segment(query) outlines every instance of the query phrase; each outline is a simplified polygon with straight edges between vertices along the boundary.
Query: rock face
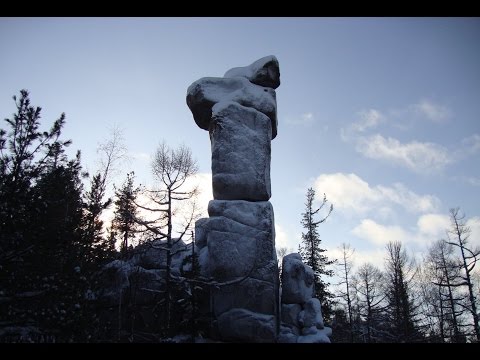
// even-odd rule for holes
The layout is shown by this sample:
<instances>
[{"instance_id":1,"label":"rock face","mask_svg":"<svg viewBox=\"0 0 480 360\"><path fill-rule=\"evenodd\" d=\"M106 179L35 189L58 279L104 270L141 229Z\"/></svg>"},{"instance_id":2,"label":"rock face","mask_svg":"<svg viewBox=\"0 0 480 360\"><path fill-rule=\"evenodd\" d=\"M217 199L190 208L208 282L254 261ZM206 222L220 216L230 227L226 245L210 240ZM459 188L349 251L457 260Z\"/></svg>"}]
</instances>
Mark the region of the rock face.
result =
<instances>
[{"instance_id":1,"label":"rock face","mask_svg":"<svg viewBox=\"0 0 480 360\"><path fill-rule=\"evenodd\" d=\"M303 263L300 255L296 253L292 253L283 257L282 268L282 295L281 302L282 320L278 342L291 343L330 343L331 328L324 326L323 318L319 299L315 298L313 290L314 275L312 269Z\"/></svg>"},{"instance_id":2,"label":"rock face","mask_svg":"<svg viewBox=\"0 0 480 360\"><path fill-rule=\"evenodd\" d=\"M302 304L312 298L313 294L313 289L314 275L311 268L303 264L301 257L298 253L294 253L287 255L283 258L282 269L282 303L287 304Z\"/></svg>"},{"instance_id":3,"label":"rock face","mask_svg":"<svg viewBox=\"0 0 480 360\"><path fill-rule=\"evenodd\" d=\"M270 175L271 147L272 128L270 119L265 115L253 109L245 107L234 102L222 102L213 106L210 133L212 153L213 193L215 199L224 200L234 200L241 199L251 201L267 201L271 198Z\"/></svg>"},{"instance_id":4,"label":"rock face","mask_svg":"<svg viewBox=\"0 0 480 360\"><path fill-rule=\"evenodd\" d=\"M228 71L226 75L232 73L224 78L205 77L198 80L191 84L187 91L187 104L192 112L195 121L199 127L205 130L209 130L210 125L212 118L212 109L214 105L218 103L231 101L265 114L272 121L272 139L276 137L277 131L277 115L276 96L274 88L267 86L258 85L250 81L246 75L246 68L236 68ZM251 65L258 67L258 61L265 61L270 64L267 67L268 71L264 71L263 81L256 81L265 84L272 83L280 85L278 62L273 55L259 60ZM258 80L263 76L259 75L255 78ZM271 61L272 57L276 61ZM244 69L236 71L236 69Z\"/></svg>"},{"instance_id":5,"label":"rock face","mask_svg":"<svg viewBox=\"0 0 480 360\"><path fill-rule=\"evenodd\" d=\"M143 244L136 247L129 259L115 260L105 265L96 276L97 288L93 295L98 301L98 315L105 333L96 335L108 339L120 337L124 340L131 336L130 331L134 325L136 331L146 334L158 333L161 329L162 313L157 304L162 301L165 288L166 267L166 253L160 248L165 246L165 241L156 240L151 244ZM178 240L173 247L174 255L172 259L172 275L179 276L184 259L191 253L191 245ZM135 341L144 341L145 339L135 339ZM150 341L156 341L152 337Z\"/></svg>"},{"instance_id":6,"label":"rock face","mask_svg":"<svg viewBox=\"0 0 480 360\"><path fill-rule=\"evenodd\" d=\"M266 56L245 67L239 67L231 69L225 73L224 78L239 77L245 77L251 82L258 85L268 87L275 89L280 86L280 80L279 63L275 56Z\"/></svg>"},{"instance_id":7,"label":"rock face","mask_svg":"<svg viewBox=\"0 0 480 360\"><path fill-rule=\"evenodd\" d=\"M211 312L221 341L276 342L280 320L279 297L279 280L275 246L274 213L270 202L271 192L270 174L271 140L277 135L277 117L275 89L280 83L278 62L274 56L267 56L246 67L228 70L223 78L203 78L193 83L187 90L187 103L198 126L209 131L212 154L212 181L214 200L210 201L208 209L209 218L197 220L195 228L196 242L203 275L215 282L210 293Z\"/></svg>"},{"instance_id":8,"label":"rock face","mask_svg":"<svg viewBox=\"0 0 480 360\"><path fill-rule=\"evenodd\" d=\"M276 137L278 124L275 90L280 84L279 64L275 56L267 56L245 67L234 68L226 72L223 78L206 77L195 82L188 88L186 101L199 128L209 131L212 155L212 183L214 200L210 201L208 211L210 217L198 220L195 225L195 241L203 276L211 280L209 300L210 308L204 312L214 325L213 338L216 333L221 341L306 343L321 343L330 342L331 329L324 326L319 300L313 297L314 275L312 269L304 264L299 254L291 254L283 257L282 288L282 302L279 301L279 279L275 246L274 213L270 202L271 192L270 176L271 140Z\"/></svg>"}]
</instances>

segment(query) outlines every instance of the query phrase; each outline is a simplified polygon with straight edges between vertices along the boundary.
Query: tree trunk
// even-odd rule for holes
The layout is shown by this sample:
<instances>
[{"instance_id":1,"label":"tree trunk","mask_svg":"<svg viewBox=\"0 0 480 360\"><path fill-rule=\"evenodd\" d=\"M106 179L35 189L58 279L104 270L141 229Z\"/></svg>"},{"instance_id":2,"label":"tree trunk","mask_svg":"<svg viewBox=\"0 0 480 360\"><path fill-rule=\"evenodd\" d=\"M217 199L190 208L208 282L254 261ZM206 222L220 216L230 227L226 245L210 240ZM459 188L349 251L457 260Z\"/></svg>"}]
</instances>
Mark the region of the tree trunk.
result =
<instances>
[{"instance_id":1,"label":"tree trunk","mask_svg":"<svg viewBox=\"0 0 480 360\"><path fill-rule=\"evenodd\" d=\"M171 273L172 251L172 195L170 187L168 190L168 210L167 214L168 218L167 229L168 229L167 236L167 252L166 256L167 260L166 275L166 296L165 319L167 328L166 329L167 336L171 337Z\"/></svg>"},{"instance_id":2,"label":"tree trunk","mask_svg":"<svg viewBox=\"0 0 480 360\"><path fill-rule=\"evenodd\" d=\"M478 342L480 342L480 334L479 319L476 307L475 298L473 291L473 285L471 280L470 273L468 267L464 250L464 246L461 238L462 232L459 226L456 215L453 217L455 224L455 230L457 235L462 257L463 262L463 266L465 270L466 275L466 279L469 291L469 298L471 305L471 311L474 322L474 328L476 336Z\"/></svg>"}]
</instances>

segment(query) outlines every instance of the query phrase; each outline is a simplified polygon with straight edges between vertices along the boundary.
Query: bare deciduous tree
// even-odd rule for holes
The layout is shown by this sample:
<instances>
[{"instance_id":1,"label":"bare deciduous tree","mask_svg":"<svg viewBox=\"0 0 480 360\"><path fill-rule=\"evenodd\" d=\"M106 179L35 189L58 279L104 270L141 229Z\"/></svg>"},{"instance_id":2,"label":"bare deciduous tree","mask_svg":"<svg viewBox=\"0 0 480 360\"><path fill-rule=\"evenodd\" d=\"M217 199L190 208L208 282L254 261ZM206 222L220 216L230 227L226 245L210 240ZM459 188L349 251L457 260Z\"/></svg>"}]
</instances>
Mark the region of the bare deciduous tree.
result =
<instances>
[{"instance_id":1,"label":"bare deciduous tree","mask_svg":"<svg viewBox=\"0 0 480 360\"><path fill-rule=\"evenodd\" d=\"M351 292L355 290L352 286L352 280L353 258L352 260L355 250L348 244L342 243L340 248L341 252L341 258L339 259L338 266L341 278L340 282L338 284L339 288L339 292L337 296L344 300L347 306L347 312L349 325L350 341L354 342L353 316L352 303L354 296Z\"/></svg>"},{"instance_id":2,"label":"bare deciduous tree","mask_svg":"<svg viewBox=\"0 0 480 360\"><path fill-rule=\"evenodd\" d=\"M364 263L357 271L354 278L353 284L357 293L357 300L360 316L364 319L366 327L366 342L376 342L380 322L381 315L385 307L383 303L386 297L383 287L384 274L378 268L369 263Z\"/></svg>"},{"instance_id":3,"label":"bare deciduous tree","mask_svg":"<svg viewBox=\"0 0 480 360\"><path fill-rule=\"evenodd\" d=\"M153 235L153 239L165 241L165 245L151 244L155 247L166 252L165 322L167 335L170 335L171 323L172 293L172 258L180 250L173 250L174 245L183 239L192 226L199 215L195 200L199 190L197 186L192 189L187 189L187 180L197 173L197 165L191 154L191 150L185 146L181 146L175 149L171 148L163 141L158 147L154 155L152 163L152 171L156 182L154 189L144 191L149 201L145 204L135 203L139 208L147 211L154 215L154 219L143 219L137 218L137 222L145 228L147 232ZM180 216L180 211L184 211L184 221L179 224L175 222ZM186 216L185 213L185 202L189 205Z\"/></svg>"},{"instance_id":4,"label":"bare deciduous tree","mask_svg":"<svg viewBox=\"0 0 480 360\"><path fill-rule=\"evenodd\" d=\"M467 286L469 297L469 306L463 306L472 314L474 331L477 341L480 341L480 336L479 317L476 305L476 298L473 287L472 277L472 273L479 258L480 254L480 249L473 249L468 246L468 241L471 234L471 229L467 226L464 214L460 214L460 208L451 208L450 213L451 227L447 232L448 239L447 243L458 248L461 254L461 262L464 273L461 276L463 285Z\"/></svg>"}]
</instances>

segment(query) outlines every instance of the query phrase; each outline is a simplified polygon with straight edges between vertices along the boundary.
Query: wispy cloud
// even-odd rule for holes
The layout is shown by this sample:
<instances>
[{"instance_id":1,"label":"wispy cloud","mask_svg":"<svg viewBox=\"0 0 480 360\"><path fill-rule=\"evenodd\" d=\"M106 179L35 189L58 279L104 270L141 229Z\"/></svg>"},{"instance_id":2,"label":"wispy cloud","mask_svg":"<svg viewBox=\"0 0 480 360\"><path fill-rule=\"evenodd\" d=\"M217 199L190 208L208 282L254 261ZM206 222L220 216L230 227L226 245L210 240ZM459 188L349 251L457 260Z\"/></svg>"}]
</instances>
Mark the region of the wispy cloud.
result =
<instances>
[{"instance_id":1,"label":"wispy cloud","mask_svg":"<svg viewBox=\"0 0 480 360\"><path fill-rule=\"evenodd\" d=\"M451 114L451 110L445 106L438 104L436 104L431 101L425 99L412 106L413 111L420 115L422 115L427 119L435 123L442 123L446 121Z\"/></svg>"},{"instance_id":2,"label":"wispy cloud","mask_svg":"<svg viewBox=\"0 0 480 360\"><path fill-rule=\"evenodd\" d=\"M445 231L449 228L450 224L449 216L445 214L433 213L423 214L417 220L416 228L406 229L398 225L387 225L379 223L371 219L365 219L361 220L360 224L352 229L351 233L359 238L367 241L376 246L384 246L391 241L399 241L403 243L415 243L416 245L424 248L433 242L440 239L445 238ZM472 221L473 218L468 220Z\"/></svg>"},{"instance_id":3,"label":"wispy cloud","mask_svg":"<svg viewBox=\"0 0 480 360\"><path fill-rule=\"evenodd\" d=\"M378 110L372 109L362 110L358 114L360 118L359 120L351 124L351 129L356 132L363 132L370 128L374 128L383 121L384 121L385 117Z\"/></svg>"},{"instance_id":4,"label":"wispy cloud","mask_svg":"<svg viewBox=\"0 0 480 360\"><path fill-rule=\"evenodd\" d=\"M134 160L139 161L146 163L150 163L151 161L151 155L147 153L141 152L133 152L128 155Z\"/></svg>"},{"instance_id":5,"label":"wispy cloud","mask_svg":"<svg viewBox=\"0 0 480 360\"><path fill-rule=\"evenodd\" d=\"M445 106L424 99L415 104L409 105L400 109L390 109L384 112L374 108L358 111L357 120L340 129L340 135L343 141L354 144L356 151L368 158L379 160L392 164L401 166L418 173L434 173L440 171L449 164L480 149L480 136L475 134L463 140L460 148L453 151L442 145L432 142L424 142L415 140L403 142L396 138L380 134L377 129L380 124L388 124L392 127L406 129L405 124L419 117L435 123L445 122L451 115L451 110ZM377 130L375 134L371 132Z\"/></svg>"},{"instance_id":6,"label":"wispy cloud","mask_svg":"<svg viewBox=\"0 0 480 360\"><path fill-rule=\"evenodd\" d=\"M315 117L313 113L311 112L307 112L298 116L292 117L286 117L286 123L294 125L300 125L307 126L313 124L315 121Z\"/></svg>"},{"instance_id":7,"label":"wispy cloud","mask_svg":"<svg viewBox=\"0 0 480 360\"><path fill-rule=\"evenodd\" d=\"M474 186L480 186L480 178L472 176L456 176L451 178L454 180Z\"/></svg>"},{"instance_id":8,"label":"wispy cloud","mask_svg":"<svg viewBox=\"0 0 480 360\"><path fill-rule=\"evenodd\" d=\"M323 174L316 178L314 182L314 187L318 194L325 193L336 209L343 211L364 214L371 212L387 214L391 213L393 205L399 206L409 212L416 213L422 213L435 211L440 206L440 200L436 197L432 195L420 195L412 191L400 183L395 183L390 186L379 185L375 186L371 186L356 174L334 173L330 174Z\"/></svg>"},{"instance_id":9,"label":"wispy cloud","mask_svg":"<svg viewBox=\"0 0 480 360\"><path fill-rule=\"evenodd\" d=\"M413 171L421 173L431 172L440 170L453 161L448 149L440 145L429 142L422 142L414 141L406 143L402 143L397 139L390 137L386 138L379 134L370 136L357 138L356 150L366 157L385 161L403 166Z\"/></svg>"},{"instance_id":10,"label":"wispy cloud","mask_svg":"<svg viewBox=\"0 0 480 360\"><path fill-rule=\"evenodd\" d=\"M461 143L462 143L462 147L465 153L469 154L474 154L480 150L480 135L475 133L476 134L474 134L463 139Z\"/></svg>"}]
</instances>

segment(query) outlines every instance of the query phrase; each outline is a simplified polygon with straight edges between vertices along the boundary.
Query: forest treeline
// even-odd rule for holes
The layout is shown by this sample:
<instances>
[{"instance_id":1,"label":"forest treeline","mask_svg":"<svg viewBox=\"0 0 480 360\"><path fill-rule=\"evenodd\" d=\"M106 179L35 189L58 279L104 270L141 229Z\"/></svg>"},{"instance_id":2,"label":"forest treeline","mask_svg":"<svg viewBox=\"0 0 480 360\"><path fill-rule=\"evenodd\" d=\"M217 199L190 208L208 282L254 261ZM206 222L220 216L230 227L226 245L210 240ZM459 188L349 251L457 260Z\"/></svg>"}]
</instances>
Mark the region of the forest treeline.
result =
<instances>
[{"instance_id":1,"label":"forest treeline","mask_svg":"<svg viewBox=\"0 0 480 360\"><path fill-rule=\"evenodd\" d=\"M212 285L211 279L200 278L198 259L192 245L194 223L199 214L195 200L199 189L186 184L198 169L190 151L185 145L173 150L165 143L160 144L154 153L151 170L155 185L151 187L136 185L133 172L126 173L123 182L117 186L112 183L113 173L126 154L120 134L116 132L99 147L99 169L90 175L83 170L80 150L70 159L66 150L73 141L61 139L67 116L63 113L51 124L46 120L41 125L41 107L31 105L29 91L21 90L19 96L14 96L16 111L0 128L0 342L160 342L179 334L202 335L198 296ZM306 212L299 215L304 231L299 251L305 261L315 271L315 292L321 300L326 324L333 328L332 342L479 342L478 313L479 277L475 264L480 252L468 244L469 230L459 209L451 209L452 224L447 237L432 244L420 263L416 263L400 242L389 243L385 250L385 265L382 270L369 263L354 267L354 250L345 244L342 258L330 260L322 248L318 227L333 213L325 195L319 208L314 208L315 192L310 188L307 193ZM147 290L151 293L157 327L145 332L145 324L139 321L141 311L134 296L110 309L98 296L101 283L99 276L108 264L125 264L138 254L139 249L153 249L164 254L164 263L157 271L163 278L161 286ZM106 210L113 211L112 223L105 224L103 220ZM328 282L334 274L343 280L335 286ZM105 322L104 311L112 312L115 321ZM286 254L286 249L279 249L279 258ZM137 286L131 277L129 287Z\"/></svg>"},{"instance_id":2,"label":"forest treeline","mask_svg":"<svg viewBox=\"0 0 480 360\"><path fill-rule=\"evenodd\" d=\"M315 191L311 187L307 192L305 207L301 222L304 229L299 251L306 264L313 268L315 275L314 283L316 296L320 299L325 322L331 326L333 331L332 341L354 343L419 343L424 342L447 343L480 342L479 309L480 272L475 266L480 254L480 248L470 246L471 228L467 225L466 216L457 208L450 209L450 226L445 230L445 238L434 239L420 259L408 254L407 249L401 241L389 241L386 245L384 255L384 266L380 268L368 262L355 266L355 249L348 244L341 244L339 259L330 260L322 246L318 228L332 213L334 205L326 206L328 202L325 193L319 207L314 206ZM288 252L286 248L279 248L277 254L280 259ZM334 275L337 280L331 285Z\"/></svg>"}]
</instances>

